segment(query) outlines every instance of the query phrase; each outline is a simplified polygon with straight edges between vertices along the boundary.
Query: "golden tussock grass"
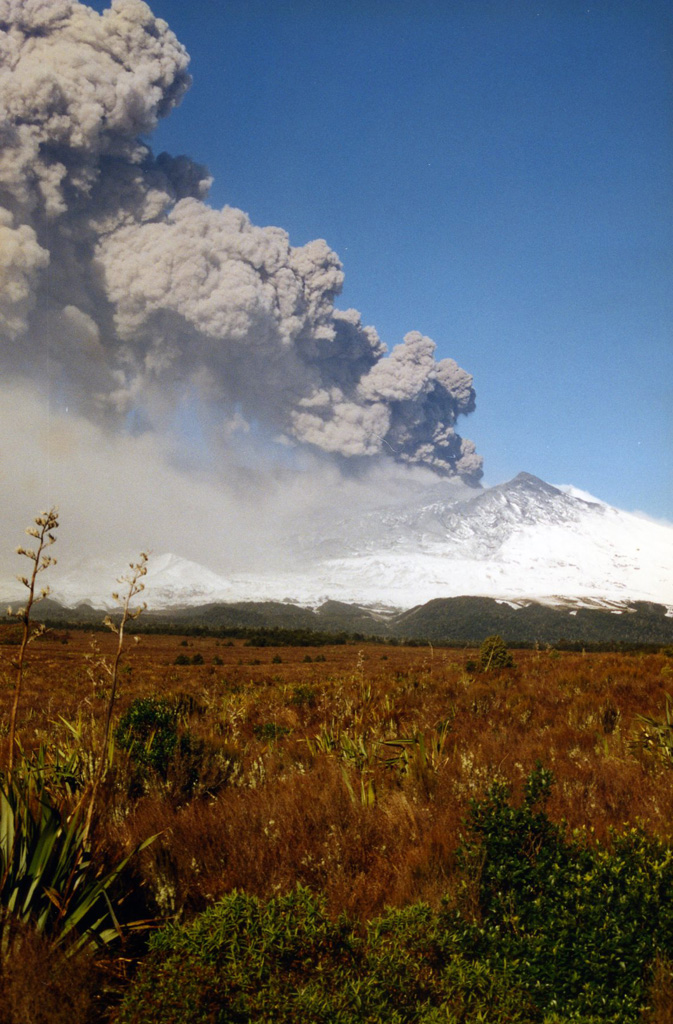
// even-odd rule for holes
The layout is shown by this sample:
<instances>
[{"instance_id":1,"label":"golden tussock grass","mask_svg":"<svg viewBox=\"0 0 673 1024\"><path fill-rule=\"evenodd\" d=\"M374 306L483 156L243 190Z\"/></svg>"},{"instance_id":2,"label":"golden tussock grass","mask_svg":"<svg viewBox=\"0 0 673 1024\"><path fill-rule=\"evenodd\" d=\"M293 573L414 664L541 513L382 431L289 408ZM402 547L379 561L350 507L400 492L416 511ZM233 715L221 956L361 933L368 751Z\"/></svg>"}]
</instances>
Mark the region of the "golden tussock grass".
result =
<instances>
[{"instance_id":1,"label":"golden tussock grass","mask_svg":"<svg viewBox=\"0 0 673 1024\"><path fill-rule=\"evenodd\" d=\"M186 795L177 776L145 779L139 791L124 786L130 767L119 750L115 785L102 788L99 826L105 843L125 849L154 832L162 835L142 856L140 869L148 896L163 912L192 913L234 887L265 896L287 890L299 882L326 892L333 913L344 909L367 919L385 907L423 899L435 903L452 886L460 828L471 798L481 795L495 781L506 782L517 792L537 760L554 771L556 782L549 807L551 816L604 840L610 829L636 823L669 840L673 808L671 766L638 745L641 715L663 717L671 661L662 654L587 654L516 651L514 669L485 673L466 670L476 652L371 644L310 648L254 648L221 639L146 635L126 648L120 666L116 718L139 696L181 697L182 725L211 758L201 787ZM68 744L71 734L62 719L81 722L83 730L101 730L105 714L105 681L91 685L91 641L110 659L115 653L117 637L58 628L35 641L25 671L20 732L24 749L46 742ZM12 660L13 627L3 627L0 654ZM0 692L2 720L7 721L12 693L10 677ZM175 665L180 654L202 657L202 664Z\"/></svg>"}]
</instances>

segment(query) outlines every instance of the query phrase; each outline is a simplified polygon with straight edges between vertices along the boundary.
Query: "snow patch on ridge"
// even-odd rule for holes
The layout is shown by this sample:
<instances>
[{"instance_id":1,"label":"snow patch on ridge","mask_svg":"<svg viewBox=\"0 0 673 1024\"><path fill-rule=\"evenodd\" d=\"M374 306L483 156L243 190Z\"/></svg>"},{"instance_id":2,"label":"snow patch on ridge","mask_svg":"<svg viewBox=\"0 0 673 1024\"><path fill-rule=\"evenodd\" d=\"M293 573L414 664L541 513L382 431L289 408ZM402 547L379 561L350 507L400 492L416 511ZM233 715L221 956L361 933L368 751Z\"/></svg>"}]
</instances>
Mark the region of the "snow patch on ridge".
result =
<instances>
[{"instance_id":1,"label":"snow patch on ridge","mask_svg":"<svg viewBox=\"0 0 673 1024\"><path fill-rule=\"evenodd\" d=\"M563 493L583 501L590 504L600 505L606 507L610 507L607 503L586 491L569 484L555 484L554 487Z\"/></svg>"}]
</instances>

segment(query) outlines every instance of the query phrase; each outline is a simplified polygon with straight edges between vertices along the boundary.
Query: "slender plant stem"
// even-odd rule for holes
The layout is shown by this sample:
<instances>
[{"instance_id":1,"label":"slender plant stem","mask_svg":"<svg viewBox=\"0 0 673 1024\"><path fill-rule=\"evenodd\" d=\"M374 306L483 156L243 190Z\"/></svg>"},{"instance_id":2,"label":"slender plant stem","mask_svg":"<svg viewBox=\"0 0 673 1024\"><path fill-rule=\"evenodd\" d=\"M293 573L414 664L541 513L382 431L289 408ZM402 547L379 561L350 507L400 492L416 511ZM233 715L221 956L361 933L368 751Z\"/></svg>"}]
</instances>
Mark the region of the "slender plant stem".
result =
<instances>
[{"instance_id":1,"label":"slender plant stem","mask_svg":"<svg viewBox=\"0 0 673 1024\"><path fill-rule=\"evenodd\" d=\"M104 775L114 706L116 700L119 675L119 666L123 649L125 627L127 622L138 617L145 608L144 604L134 609L131 608L131 601L144 590L144 585L141 581L147 572L148 555L142 552L138 562L130 565L130 573L118 580L127 584L127 589L121 601L122 616L117 626L108 616L104 623L117 634L118 640L113 663L107 668L110 678L110 688L100 752L93 780L84 830L84 841L88 838L91 826L98 791ZM119 596L114 594L115 600Z\"/></svg>"},{"instance_id":2,"label":"slender plant stem","mask_svg":"<svg viewBox=\"0 0 673 1024\"><path fill-rule=\"evenodd\" d=\"M58 526L58 514L56 508L51 510L35 518L36 527L31 527L26 530L27 534L37 539L38 543L34 551L19 546L17 553L27 557L34 563L30 577L18 576L19 581L28 589L28 598L24 607L17 612L17 617L22 624L22 637L16 665L16 677L13 701L10 716L8 744L8 784L11 784L14 762L14 753L16 738L16 727L24 674L24 668L27 646L35 634L31 634L30 621L32 606L49 594L49 587L42 588L39 594L35 593L38 574L57 561L44 553L45 548L55 543L56 539L53 532Z\"/></svg>"}]
</instances>

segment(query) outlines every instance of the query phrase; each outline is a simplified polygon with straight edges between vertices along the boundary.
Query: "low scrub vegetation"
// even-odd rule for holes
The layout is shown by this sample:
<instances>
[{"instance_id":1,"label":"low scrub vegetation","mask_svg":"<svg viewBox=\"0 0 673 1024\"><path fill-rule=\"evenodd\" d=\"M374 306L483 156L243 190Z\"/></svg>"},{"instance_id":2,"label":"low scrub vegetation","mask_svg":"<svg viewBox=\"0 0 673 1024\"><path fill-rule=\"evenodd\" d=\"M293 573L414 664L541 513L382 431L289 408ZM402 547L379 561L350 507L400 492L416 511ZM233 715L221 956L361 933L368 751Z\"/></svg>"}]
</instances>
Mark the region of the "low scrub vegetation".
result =
<instances>
[{"instance_id":1,"label":"low scrub vegetation","mask_svg":"<svg viewBox=\"0 0 673 1024\"><path fill-rule=\"evenodd\" d=\"M494 634L478 649L326 642L251 646L251 638L163 634L126 638L141 606L144 556L121 578L118 615L110 615L107 633L33 628L29 609L0 627L2 738L0 796L0 1024L114 1022L383 1022L529 1024L664 1024L671 1021L673 952L671 652L585 653L542 648L512 651Z\"/></svg>"},{"instance_id":2,"label":"low scrub vegetation","mask_svg":"<svg viewBox=\"0 0 673 1024\"><path fill-rule=\"evenodd\" d=\"M538 766L526 781L523 805L513 806L506 787L496 783L482 800L471 801L466 833L457 854L466 871L457 886L442 899L437 910L421 902L382 914L364 926L342 916L330 919L323 900L300 886L284 896L261 900L240 892L231 893L188 924L172 924L153 938L137 982L126 996L119 1019L120 1024L137 1024L154 1020L202 1024L214 1020L271 1020L280 1022L331 1021L355 1024L362 1021L423 1022L486 1020L496 1022L571 1020L637 1021L653 980L654 966L673 953L673 866L667 846L634 829L614 838L610 846L591 845L583 832L569 837L543 811L551 789L551 774Z\"/></svg>"}]
</instances>

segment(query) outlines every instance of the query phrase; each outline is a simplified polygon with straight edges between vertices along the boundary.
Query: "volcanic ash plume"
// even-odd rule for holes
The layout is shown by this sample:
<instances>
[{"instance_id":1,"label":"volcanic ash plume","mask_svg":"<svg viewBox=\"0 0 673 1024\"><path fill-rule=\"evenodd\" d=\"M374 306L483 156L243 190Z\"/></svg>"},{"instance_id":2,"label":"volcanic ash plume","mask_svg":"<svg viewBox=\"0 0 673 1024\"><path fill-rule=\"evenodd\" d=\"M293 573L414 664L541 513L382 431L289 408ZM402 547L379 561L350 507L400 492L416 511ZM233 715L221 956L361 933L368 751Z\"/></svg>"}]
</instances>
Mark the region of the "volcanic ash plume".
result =
<instances>
[{"instance_id":1,"label":"volcanic ash plume","mask_svg":"<svg viewBox=\"0 0 673 1024\"><path fill-rule=\"evenodd\" d=\"M363 325L358 312L333 307L344 281L340 260L322 239L294 248L283 229L257 227L238 209L213 210L204 202L210 182L206 170L185 157L155 156L142 139L178 104L189 84L187 53L169 29L141 0L117 0L101 15L75 0L0 0L0 331L2 378L50 389L51 399L113 429L166 430L185 403L205 411L224 439L250 424L270 438L305 444L339 457L389 457L474 481L481 477L481 458L454 431L457 416L474 410L472 378L451 360L436 361L433 341L413 331L389 355L374 329Z\"/></svg>"}]
</instances>

